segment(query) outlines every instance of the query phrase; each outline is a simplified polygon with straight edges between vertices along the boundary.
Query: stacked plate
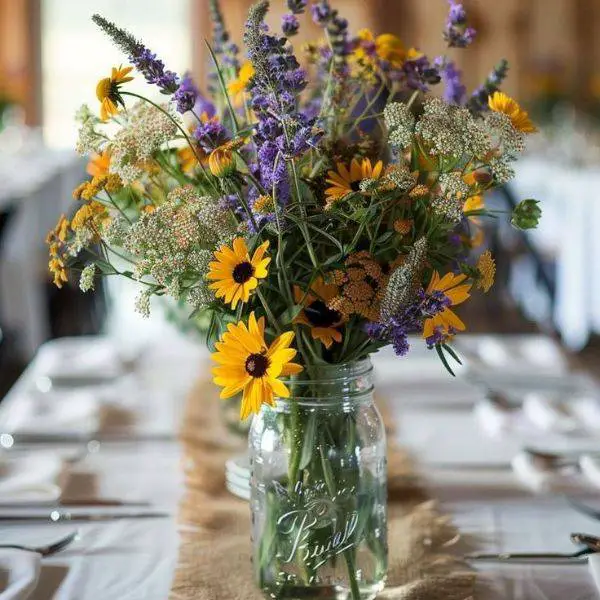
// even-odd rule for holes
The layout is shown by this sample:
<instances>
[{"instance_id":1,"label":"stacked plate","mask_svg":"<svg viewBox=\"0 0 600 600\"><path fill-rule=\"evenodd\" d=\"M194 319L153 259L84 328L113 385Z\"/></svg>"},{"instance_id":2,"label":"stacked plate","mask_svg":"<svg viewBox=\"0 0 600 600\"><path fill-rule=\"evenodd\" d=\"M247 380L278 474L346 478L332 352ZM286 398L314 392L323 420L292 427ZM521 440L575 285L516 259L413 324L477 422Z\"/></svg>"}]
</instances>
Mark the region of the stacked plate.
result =
<instances>
[{"instance_id":1,"label":"stacked plate","mask_svg":"<svg viewBox=\"0 0 600 600\"><path fill-rule=\"evenodd\" d=\"M226 488L234 495L245 500L250 500L250 462L247 453L230 458L226 463Z\"/></svg>"}]
</instances>

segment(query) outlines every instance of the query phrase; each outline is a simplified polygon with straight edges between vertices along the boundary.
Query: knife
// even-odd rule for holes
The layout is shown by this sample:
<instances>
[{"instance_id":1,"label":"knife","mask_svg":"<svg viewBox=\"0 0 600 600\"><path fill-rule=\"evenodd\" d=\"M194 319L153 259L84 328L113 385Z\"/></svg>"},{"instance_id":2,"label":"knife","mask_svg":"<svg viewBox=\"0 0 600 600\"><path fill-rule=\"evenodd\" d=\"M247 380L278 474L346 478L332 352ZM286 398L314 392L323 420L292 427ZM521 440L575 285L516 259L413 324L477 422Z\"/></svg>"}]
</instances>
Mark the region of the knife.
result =
<instances>
[{"instance_id":1,"label":"knife","mask_svg":"<svg viewBox=\"0 0 600 600\"><path fill-rule=\"evenodd\" d=\"M17 509L30 508L54 510L60 510L66 508L79 507L83 508L88 507L132 507L137 508L150 507L151 503L147 501L125 501L114 499L109 499L81 498L83 499L62 500L57 503L40 501L40 502L31 501L29 502L0 502L0 511L8 509Z\"/></svg>"},{"instance_id":2,"label":"knife","mask_svg":"<svg viewBox=\"0 0 600 600\"><path fill-rule=\"evenodd\" d=\"M9 450L21 445L50 444L76 444L81 443L85 444L97 442L98 443L129 443L153 441L172 441L176 439L175 433L159 432L155 433L133 432L129 433L104 433L100 432L87 435L44 433L0 433L0 449Z\"/></svg>"},{"instance_id":3,"label":"knife","mask_svg":"<svg viewBox=\"0 0 600 600\"><path fill-rule=\"evenodd\" d=\"M590 550L586 549L571 554L557 553L477 553L469 554L462 556L466 560L475 560L501 562L541 563L567 563L572 564L587 563Z\"/></svg>"},{"instance_id":4,"label":"knife","mask_svg":"<svg viewBox=\"0 0 600 600\"><path fill-rule=\"evenodd\" d=\"M20 514L12 513L8 514L0 512L0 522L5 521L15 522L19 521L26 522L30 521L55 523L60 522L97 522L121 519L167 518L173 516L169 513L165 512L149 512L121 513L119 514L102 512L94 513L72 513L68 511L56 510L50 512L42 513L26 513Z\"/></svg>"}]
</instances>

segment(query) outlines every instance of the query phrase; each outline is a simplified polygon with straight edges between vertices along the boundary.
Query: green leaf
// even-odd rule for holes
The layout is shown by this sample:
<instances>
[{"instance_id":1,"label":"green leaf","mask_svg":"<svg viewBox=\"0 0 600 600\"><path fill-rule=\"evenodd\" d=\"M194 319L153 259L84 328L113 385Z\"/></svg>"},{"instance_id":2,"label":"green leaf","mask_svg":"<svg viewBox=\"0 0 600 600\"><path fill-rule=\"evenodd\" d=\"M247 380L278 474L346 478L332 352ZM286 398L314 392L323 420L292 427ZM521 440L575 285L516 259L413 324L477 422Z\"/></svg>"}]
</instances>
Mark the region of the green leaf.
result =
<instances>
[{"instance_id":1,"label":"green leaf","mask_svg":"<svg viewBox=\"0 0 600 600\"><path fill-rule=\"evenodd\" d=\"M455 374L452 369L451 369L443 352L443 350L440 344L436 344L435 347L439 357L447 371L455 378Z\"/></svg>"},{"instance_id":2,"label":"green leaf","mask_svg":"<svg viewBox=\"0 0 600 600\"><path fill-rule=\"evenodd\" d=\"M388 231L383 234L377 238L376 243L378 244L382 244L389 240L389 239L393 237L394 233L395 232L389 231Z\"/></svg>"},{"instance_id":3,"label":"green leaf","mask_svg":"<svg viewBox=\"0 0 600 600\"><path fill-rule=\"evenodd\" d=\"M289 307L281 313L278 317L278 321L283 325L291 323L298 315L301 311L303 307L300 305L294 304L293 306Z\"/></svg>"},{"instance_id":4,"label":"green leaf","mask_svg":"<svg viewBox=\"0 0 600 600\"><path fill-rule=\"evenodd\" d=\"M452 347L447 344L443 344L443 347L448 353L457 363L461 365L463 364L461 360Z\"/></svg>"}]
</instances>

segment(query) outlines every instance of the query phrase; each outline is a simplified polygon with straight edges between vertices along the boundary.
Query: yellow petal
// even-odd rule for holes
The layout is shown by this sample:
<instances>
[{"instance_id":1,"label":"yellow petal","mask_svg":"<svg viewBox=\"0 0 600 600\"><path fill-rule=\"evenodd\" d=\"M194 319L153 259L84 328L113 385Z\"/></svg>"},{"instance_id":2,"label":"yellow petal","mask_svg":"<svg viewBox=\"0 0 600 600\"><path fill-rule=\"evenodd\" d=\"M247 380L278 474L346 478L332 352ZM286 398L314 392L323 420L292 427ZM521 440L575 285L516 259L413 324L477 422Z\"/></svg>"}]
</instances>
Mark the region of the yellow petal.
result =
<instances>
[{"instance_id":1,"label":"yellow petal","mask_svg":"<svg viewBox=\"0 0 600 600\"><path fill-rule=\"evenodd\" d=\"M297 374L303 371L303 367L301 365L294 363L288 363L283 366L280 376L284 376L293 375Z\"/></svg>"}]
</instances>

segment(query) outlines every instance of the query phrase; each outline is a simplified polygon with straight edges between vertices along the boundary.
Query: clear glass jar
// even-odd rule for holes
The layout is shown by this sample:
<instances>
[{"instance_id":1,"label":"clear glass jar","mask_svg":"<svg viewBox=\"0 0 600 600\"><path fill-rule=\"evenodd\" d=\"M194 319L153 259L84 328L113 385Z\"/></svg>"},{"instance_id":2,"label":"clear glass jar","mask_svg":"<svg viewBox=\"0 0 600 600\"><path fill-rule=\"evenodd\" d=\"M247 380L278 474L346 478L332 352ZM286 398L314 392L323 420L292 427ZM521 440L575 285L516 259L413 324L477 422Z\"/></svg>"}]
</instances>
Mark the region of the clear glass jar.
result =
<instances>
[{"instance_id":1,"label":"clear glass jar","mask_svg":"<svg viewBox=\"0 0 600 600\"><path fill-rule=\"evenodd\" d=\"M257 583L268 599L309 599L362 600L374 598L384 588L387 566L387 512L386 443L383 422L373 400L372 366L369 359L342 365L308 368L311 380L288 381L291 397L277 402L274 407L265 406L254 419L250 431L252 536L253 540L253 565Z\"/></svg>"}]
</instances>

